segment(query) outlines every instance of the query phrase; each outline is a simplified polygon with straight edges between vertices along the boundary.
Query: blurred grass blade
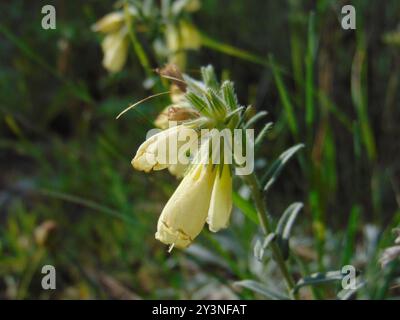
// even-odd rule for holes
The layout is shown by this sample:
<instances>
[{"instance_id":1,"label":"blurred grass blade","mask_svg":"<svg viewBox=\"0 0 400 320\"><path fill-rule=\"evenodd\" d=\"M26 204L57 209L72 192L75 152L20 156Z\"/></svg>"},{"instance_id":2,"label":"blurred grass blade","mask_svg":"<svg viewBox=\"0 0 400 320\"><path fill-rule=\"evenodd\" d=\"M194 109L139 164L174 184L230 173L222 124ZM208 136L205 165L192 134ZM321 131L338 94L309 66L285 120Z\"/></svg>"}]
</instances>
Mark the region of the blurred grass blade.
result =
<instances>
[{"instance_id":1,"label":"blurred grass blade","mask_svg":"<svg viewBox=\"0 0 400 320\"><path fill-rule=\"evenodd\" d=\"M279 221L276 229L276 233L278 236L278 243L281 248L283 257L286 260L289 256L289 240L292 228L299 212L303 207L303 203L297 202L290 205L285 211Z\"/></svg>"},{"instance_id":2,"label":"blurred grass blade","mask_svg":"<svg viewBox=\"0 0 400 320\"><path fill-rule=\"evenodd\" d=\"M96 202L92 200L88 200L77 196L55 191L43 189L37 191L44 196L46 196L76 204L86 207L90 209L95 210L100 212L120 219L126 222L133 224L137 224L136 221L121 213L113 209L107 207Z\"/></svg>"},{"instance_id":3,"label":"blurred grass blade","mask_svg":"<svg viewBox=\"0 0 400 320\"><path fill-rule=\"evenodd\" d=\"M286 164L297 151L304 147L304 144L297 144L284 152L273 162L268 170L261 180L261 185L264 186L264 191L267 192L276 180L281 172L283 168Z\"/></svg>"},{"instance_id":4,"label":"blurred grass blade","mask_svg":"<svg viewBox=\"0 0 400 320\"><path fill-rule=\"evenodd\" d=\"M22 52L33 61L35 62L59 80L64 83L67 88L78 98L84 102L89 104L93 103L93 100L86 88L76 84L70 81L65 78L54 68L50 65L37 53L23 41L17 36L12 33L8 28L1 24L0 25L0 33L4 35L8 40L18 47L18 49Z\"/></svg>"},{"instance_id":5,"label":"blurred grass blade","mask_svg":"<svg viewBox=\"0 0 400 320\"><path fill-rule=\"evenodd\" d=\"M351 210L350 215L348 222L346 234L342 256L341 265L346 265L350 264L350 260L353 255L355 247L356 233L359 227L361 212L361 207L357 205L354 205Z\"/></svg>"},{"instance_id":6,"label":"blurred grass blade","mask_svg":"<svg viewBox=\"0 0 400 320\"><path fill-rule=\"evenodd\" d=\"M270 122L266 124L257 136L255 142L255 147L259 147L262 143L267 134L271 129L274 123Z\"/></svg>"},{"instance_id":7,"label":"blurred grass blade","mask_svg":"<svg viewBox=\"0 0 400 320\"><path fill-rule=\"evenodd\" d=\"M300 2L296 0L291 0L288 2L290 11L289 14L290 44L293 75L297 86L301 88L304 82L303 69L304 55L304 51L303 47L304 37L302 33L303 21L299 17L303 15L302 6Z\"/></svg>"},{"instance_id":8,"label":"blurred grass blade","mask_svg":"<svg viewBox=\"0 0 400 320\"><path fill-rule=\"evenodd\" d=\"M269 66L269 63L264 59L245 50L237 48L231 45L223 43L219 41L212 38L204 33L201 33L201 41L203 45L212 49L219 51L228 55L236 57L257 64L265 66Z\"/></svg>"},{"instance_id":9,"label":"blurred grass blade","mask_svg":"<svg viewBox=\"0 0 400 320\"><path fill-rule=\"evenodd\" d=\"M268 288L267 286L261 283L257 282L253 280L241 280L243 281L238 281L233 284L236 286L243 287L251 290L273 300L289 300L289 297L288 297Z\"/></svg>"},{"instance_id":10,"label":"blurred grass blade","mask_svg":"<svg viewBox=\"0 0 400 320\"><path fill-rule=\"evenodd\" d=\"M281 102L285 111L285 116L289 126L291 132L296 141L298 141L299 131L297 123L296 117L293 106L291 102L289 93L282 79L281 74L276 65L271 54L270 61L275 81L278 91Z\"/></svg>"},{"instance_id":11,"label":"blurred grass blade","mask_svg":"<svg viewBox=\"0 0 400 320\"><path fill-rule=\"evenodd\" d=\"M337 120L344 125L346 129L350 132L352 132L353 128L353 126L352 122L348 116L337 107L334 103L324 92L320 91L318 93L318 97L321 104L324 105Z\"/></svg>"},{"instance_id":12,"label":"blurred grass blade","mask_svg":"<svg viewBox=\"0 0 400 320\"><path fill-rule=\"evenodd\" d=\"M367 54L365 46L365 36L362 30L358 34L357 49L352 63L351 80L351 92L353 103L357 113L361 131L361 135L367 151L370 160L374 160L376 157L376 148L375 139L370 124L367 107L366 84L367 81L366 76L367 75L366 68L366 56Z\"/></svg>"},{"instance_id":13,"label":"blurred grass blade","mask_svg":"<svg viewBox=\"0 0 400 320\"><path fill-rule=\"evenodd\" d=\"M233 191L233 202L236 207L240 210L252 221L257 224L258 224L258 217L256 209L253 206L250 201L246 200L235 191Z\"/></svg>"},{"instance_id":14,"label":"blurred grass blade","mask_svg":"<svg viewBox=\"0 0 400 320\"><path fill-rule=\"evenodd\" d=\"M305 89L306 91L305 96L306 114L306 119L307 131L310 136L312 136L312 132L315 114L314 105L314 63L316 51L315 26L315 16L312 11L309 16L308 29L308 41L307 52L305 60L306 71L305 78Z\"/></svg>"}]
</instances>

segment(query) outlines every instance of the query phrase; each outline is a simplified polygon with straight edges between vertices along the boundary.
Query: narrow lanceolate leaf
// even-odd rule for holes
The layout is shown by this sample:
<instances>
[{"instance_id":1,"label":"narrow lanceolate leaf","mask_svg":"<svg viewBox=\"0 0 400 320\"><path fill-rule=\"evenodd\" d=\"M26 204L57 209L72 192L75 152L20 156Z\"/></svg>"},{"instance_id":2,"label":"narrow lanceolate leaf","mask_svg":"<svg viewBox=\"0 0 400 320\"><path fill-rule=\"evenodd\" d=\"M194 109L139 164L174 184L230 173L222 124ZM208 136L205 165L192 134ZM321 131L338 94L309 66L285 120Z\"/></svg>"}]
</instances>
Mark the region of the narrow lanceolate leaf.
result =
<instances>
[{"instance_id":1,"label":"narrow lanceolate leaf","mask_svg":"<svg viewBox=\"0 0 400 320\"><path fill-rule=\"evenodd\" d=\"M257 113L252 117L249 120L246 124L245 127L245 129L253 127L257 121L261 119L267 115L269 113L266 111L261 111Z\"/></svg>"},{"instance_id":2,"label":"narrow lanceolate leaf","mask_svg":"<svg viewBox=\"0 0 400 320\"><path fill-rule=\"evenodd\" d=\"M309 130L311 130L314 119L314 112L315 114L314 107L314 76L313 78L314 70L314 64L316 49L315 24L314 13L312 12L309 17L308 28L308 39L307 52L305 61L306 67L306 113L306 123Z\"/></svg>"},{"instance_id":3,"label":"narrow lanceolate leaf","mask_svg":"<svg viewBox=\"0 0 400 320\"><path fill-rule=\"evenodd\" d=\"M266 135L271 129L274 123L270 122L266 124L257 136L255 142L255 147L257 147L261 145L263 141L266 136Z\"/></svg>"},{"instance_id":4,"label":"narrow lanceolate leaf","mask_svg":"<svg viewBox=\"0 0 400 320\"><path fill-rule=\"evenodd\" d=\"M232 110L236 109L238 106L238 102L236 94L235 94L233 82L229 81L224 81L221 87L221 90L222 96L229 109Z\"/></svg>"},{"instance_id":5,"label":"narrow lanceolate leaf","mask_svg":"<svg viewBox=\"0 0 400 320\"><path fill-rule=\"evenodd\" d=\"M225 116L228 109L224 102L217 94L214 90L208 88L206 97L208 102L211 107L217 114L221 116Z\"/></svg>"},{"instance_id":6,"label":"narrow lanceolate leaf","mask_svg":"<svg viewBox=\"0 0 400 320\"><path fill-rule=\"evenodd\" d=\"M294 146L285 151L273 162L268 170L262 179L262 184L264 187L264 191L266 191L267 192L276 180L284 167L294 154L302 148L305 146L302 144L298 144Z\"/></svg>"},{"instance_id":7,"label":"narrow lanceolate leaf","mask_svg":"<svg viewBox=\"0 0 400 320\"><path fill-rule=\"evenodd\" d=\"M262 261L264 256L265 249L269 246L270 243L276 239L276 234L274 233L270 233L266 237L265 236L263 241L259 240L257 240L255 245L254 248L254 256L255 256L257 260Z\"/></svg>"},{"instance_id":8,"label":"narrow lanceolate leaf","mask_svg":"<svg viewBox=\"0 0 400 320\"><path fill-rule=\"evenodd\" d=\"M276 231L278 238L278 243L281 249L283 257L286 260L289 256L289 240L291 233L292 228L299 212L302 208L304 204L297 202L290 205L285 211L279 221L277 226Z\"/></svg>"},{"instance_id":9,"label":"narrow lanceolate leaf","mask_svg":"<svg viewBox=\"0 0 400 320\"><path fill-rule=\"evenodd\" d=\"M214 69L212 65L207 65L209 66L203 67L201 68L201 72L203 80L207 87L217 90L219 89L219 85L218 82Z\"/></svg>"},{"instance_id":10,"label":"narrow lanceolate leaf","mask_svg":"<svg viewBox=\"0 0 400 320\"><path fill-rule=\"evenodd\" d=\"M207 116L210 116L210 112L208 104L200 97L196 94L192 92L187 92L185 95L186 98L192 106L196 109L201 113Z\"/></svg>"},{"instance_id":11,"label":"narrow lanceolate leaf","mask_svg":"<svg viewBox=\"0 0 400 320\"><path fill-rule=\"evenodd\" d=\"M286 296L274 290L268 288L265 284L257 282L253 280L243 280L241 281L235 282L234 285L242 287L249 289L266 297L273 300L289 300L289 297Z\"/></svg>"},{"instance_id":12,"label":"narrow lanceolate leaf","mask_svg":"<svg viewBox=\"0 0 400 320\"><path fill-rule=\"evenodd\" d=\"M303 278L298 281L293 290L296 293L301 287L308 286L312 286L322 284L329 283L337 281L341 281L346 274L341 272L340 270L336 271L332 271L317 273L312 274Z\"/></svg>"},{"instance_id":13,"label":"narrow lanceolate leaf","mask_svg":"<svg viewBox=\"0 0 400 320\"><path fill-rule=\"evenodd\" d=\"M199 95L205 94L206 90L206 87L203 82L196 80L185 74L182 74L182 75L184 82L187 86L187 91L191 91Z\"/></svg>"},{"instance_id":14,"label":"narrow lanceolate leaf","mask_svg":"<svg viewBox=\"0 0 400 320\"><path fill-rule=\"evenodd\" d=\"M246 111L248 111L251 107L252 106L249 106L245 107L244 113L243 111L240 118L240 119L236 127L237 128L242 128L243 125L246 119L245 120L246 116Z\"/></svg>"},{"instance_id":15,"label":"narrow lanceolate leaf","mask_svg":"<svg viewBox=\"0 0 400 320\"><path fill-rule=\"evenodd\" d=\"M258 219L257 212L253 205L252 206L251 202L245 199L240 195L237 192L233 191L233 202L236 207L240 210L252 221L257 224L258 224Z\"/></svg>"}]
</instances>

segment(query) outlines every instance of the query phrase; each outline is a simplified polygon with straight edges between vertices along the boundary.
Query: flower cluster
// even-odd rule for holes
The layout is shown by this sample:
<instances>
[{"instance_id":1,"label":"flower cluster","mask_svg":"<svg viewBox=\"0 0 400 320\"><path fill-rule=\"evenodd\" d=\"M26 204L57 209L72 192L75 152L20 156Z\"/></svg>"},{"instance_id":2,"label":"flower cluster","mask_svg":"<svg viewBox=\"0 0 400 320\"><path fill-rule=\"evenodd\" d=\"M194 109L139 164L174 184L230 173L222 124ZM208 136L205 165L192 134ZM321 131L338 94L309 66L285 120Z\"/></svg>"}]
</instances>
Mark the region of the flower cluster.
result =
<instances>
[{"instance_id":1,"label":"flower cluster","mask_svg":"<svg viewBox=\"0 0 400 320\"><path fill-rule=\"evenodd\" d=\"M152 136L141 145L132 161L132 165L135 169L147 172L169 168L171 172L183 177L181 182L163 209L157 227L156 238L171 247L184 248L191 244L201 231L206 222L212 232L216 232L228 225L232 209L232 165L238 164L224 161L227 152L235 153L233 146L224 149L228 143L227 135L218 135L219 131L224 130L229 133L241 125L241 113L244 108L238 105L232 82L227 81L219 85L212 66L202 68L202 81L197 81L186 75L180 74L177 68L167 67L161 74L173 80L175 85L173 103L163 116L168 123L173 120L173 125ZM202 129L208 129L206 134L201 134ZM189 139L180 139L181 135ZM158 117L158 125L162 121ZM217 153L218 161L214 158ZM214 137L218 138L216 144ZM165 128L165 122L161 127ZM170 159L177 159L177 162Z\"/></svg>"},{"instance_id":2,"label":"flower cluster","mask_svg":"<svg viewBox=\"0 0 400 320\"><path fill-rule=\"evenodd\" d=\"M165 61L176 64L182 69L186 66L186 50L197 50L201 45L201 39L200 34L196 28L190 21L188 15L200 8L200 0L180 0L172 2L163 1L160 8L155 1L150 7L140 2L133 2L125 5L120 10L109 13L103 17L92 26L92 30L105 35L102 41L103 61L103 66L110 72L119 72L124 66L127 58L129 46L129 32L132 32L131 37L138 32L145 33L148 37L153 46L154 52L159 60Z\"/></svg>"}]
</instances>

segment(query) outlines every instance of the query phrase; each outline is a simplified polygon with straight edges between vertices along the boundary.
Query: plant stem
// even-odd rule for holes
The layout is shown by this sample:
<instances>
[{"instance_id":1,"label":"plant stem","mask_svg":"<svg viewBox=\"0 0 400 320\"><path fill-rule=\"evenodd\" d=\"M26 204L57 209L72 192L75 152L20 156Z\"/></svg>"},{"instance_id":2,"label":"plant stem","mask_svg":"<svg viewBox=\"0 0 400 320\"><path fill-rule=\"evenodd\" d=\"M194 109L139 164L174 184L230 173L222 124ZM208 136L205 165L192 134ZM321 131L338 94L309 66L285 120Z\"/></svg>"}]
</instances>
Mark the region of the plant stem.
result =
<instances>
[{"instance_id":1,"label":"plant stem","mask_svg":"<svg viewBox=\"0 0 400 320\"><path fill-rule=\"evenodd\" d=\"M129 13L129 9L127 4L125 4L124 9L126 24L128 29L128 33L136 54L141 64L145 71L147 76L151 76L152 74L150 63L143 47L138 39L135 31L132 26L132 17Z\"/></svg>"},{"instance_id":2,"label":"plant stem","mask_svg":"<svg viewBox=\"0 0 400 320\"><path fill-rule=\"evenodd\" d=\"M272 227L268 215L261 189L257 178L253 172L251 175L245 176L245 180L251 190L252 195L256 208L259 220L264 234L266 235L272 232ZM294 280L288 269L279 247L276 242L272 241L270 245L272 250L273 255L278 266L285 280L288 291L290 296L294 299L298 299L298 294L293 292L295 284Z\"/></svg>"}]
</instances>

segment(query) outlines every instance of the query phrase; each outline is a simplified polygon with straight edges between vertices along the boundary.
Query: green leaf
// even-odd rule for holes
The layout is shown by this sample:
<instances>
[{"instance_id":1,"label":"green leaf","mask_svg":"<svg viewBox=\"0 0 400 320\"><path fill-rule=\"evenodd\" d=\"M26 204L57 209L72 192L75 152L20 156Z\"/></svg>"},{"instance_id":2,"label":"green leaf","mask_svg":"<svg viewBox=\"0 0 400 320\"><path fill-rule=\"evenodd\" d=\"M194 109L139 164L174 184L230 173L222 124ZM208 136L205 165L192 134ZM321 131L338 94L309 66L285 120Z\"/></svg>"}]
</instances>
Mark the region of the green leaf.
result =
<instances>
[{"instance_id":1,"label":"green leaf","mask_svg":"<svg viewBox=\"0 0 400 320\"><path fill-rule=\"evenodd\" d=\"M297 140L299 132L295 112L294 114L294 109L289 97L290 97L289 93L282 79L281 74L279 70L276 65L272 56L270 56L270 63L272 67L273 74L280 98L282 104L285 112L286 119L288 123L291 132L295 139Z\"/></svg>"},{"instance_id":2,"label":"green leaf","mask_svg":"<svg viewBox=\"0 0 400 320\"><path fill-rule=\"evenodd\" d=\"M221 87L221 90L222 96L225 102L231 111L237 109L238 105L238 102L236 94L235 94L233 82L229 81L224 81Z\"/></svg>"},{"instance_id":3,"label":"green leaf","mask_svg":"<svg viewBox=\"0 0 400 320\"><path fill-rule=\"evenodd\" d=\"M276 234L274 233L270 233L265 237L263 242L260 241L262 240L257 240L255 245L254 248L254 256L255 256L257 260L262 261L264 256L264 252L271 242L275 240L276 236Z\"/></svg>"},{"instance_id":4,"label":"green leaf","mask_svg":"<svg viewBox=\"0 0 400 320\"><path fill-rule=\"evenodd\" d=\"M252 221L257 224L258 224L258 218L256 210L251 203L251 202L245 199L241 196L235 191L233 191L233 202L236 207L240 210Z\"/></svg>"},{"instance_id":5,"label":"green leaf","mask_svg":"<svg viewBox=\"0 0 400 320\"><path fill-rule=\"evenodd\" d=\"M207 116L210 116L210 112L208 104L200 97L195 93L193 92L187 92L185 95L186 98L192 106L196 109L201 113Z\"/></svg>"},{"instance_id":6,"label":"green leaf","mask_svg":"<svg viewBox=\"0 0 400 320\"><path fill-rule=\"evenodd\" d=\"M360 226L361 208L359 205L353 205L348 222L345 239L344 240L342 252L341 265L347 265L351 262L351 257L353 257L356 243L356 234L359 227Z\"/></svg>"},{"instance_id":7,"label":"green leaf","mask_svg":"<svg viewBox=\"0 0 400 320\"><path fill-rule=\"evenodd\" d=\"M303 278L298 281L293 290L295 294L301 287L308 286L312 286L322 284L329 283L337 281L341 281L346 274L345 274L340 271L330 271L326 272L321 272L312 274Z\"/></svg>"},{"instance_id":8,"label":"green leaf","mask_svg":"<svg viewBox=\"0 0 400 320\"><path fill-rule=\"evenodd\" d=\"M270 122L266 124L257 136L255 140L255 147L256 147L260 146L266 136L266 135L271 129L274 123Z\"/></svg>"},{"instance_id":9,"label":"green leaf","mask_svg":"<svg viewBox=\"0 0 400 320\"><path fill-rule=\"evenodd\" d=\"M297 202L290 205L285 211L281 217L278 223L276 230L278 237L278 243L281 249L283 257L286 260L289 256L289 240L292 228L299 212L303 207L303 203Z\"/></svg>"},{"instance_id":10,"label":"green leaf","mask_svg":"<svg viewBox=\"0 0 400 320\"><path fill-rule=\"evenodd\" d=\"M225 104L224 102L217 94L213 89L208 88L206 96L207 101L211 109L215 111L219 116L221 116L225 117L228 110L228 108Z\"/></svg>"},{"instance_id":11,"label":"green leaf","mask_svg":"<svg viewBox=\"0 0 400 320\"><path fill-rule=\"evenodd\" d=\"M305 60L306 70L306 82L305 86L306 90L305 94L306 100L306 123L308 128L311 134L312 127L314 120L315 107L314 106L314 62L315 58L316 48L314 13L312 11L309 16L308 29L308 39L307 52Z\"/></svg>"},{"instance_id":12,"label":"green leaf","mask_svg":"<svg viewBox=\"0 0 400 320\"><path fill-rule=\"evenodd\" d=\"M268 170L262 179L262 184L260 185L264 185L264 191L267 192L276 180L281 172L283 168L286 164L297 151L298 151L305 146L302 144L298 144L294 146L285 151L273 162Z\"/></svg>"},{"instance_id":13,"label":"green leaf","mask_svg":"<svg viewBox=\"0 0 400 320\"><path fill-rule=\"evenodd\" d=\"M207 65L209 66L203 67L201 68L201 72L203 81L207 87L217 90L219 89L219 85L218 82L214 69L212 65Z\"/></svg>"},{"instance_id":14,"label":"green leaf","mask_svg":"<svg viewBox=\"0 0 400 320\"><path fill-rule=\"evenodd\" d=\"M243 105L242 107L237 108L229 113L226 117L224 121L225 124L227 124L231 121L234 116L237 123L238 121L239 123L239 115L237 115L237 114L242 112L244 109Z\"/></svg>"},{"instance_id":15,"label":"green leaf","mask_svg":"<svg viewBox=\"0 0 400 320\"><path fill-rule=\"evenodd\" d=\"M246 288L251 290L273 300L289 300L289 297L270 289L264 284L257 282L253 280L244 280L236 282L235 281L234 285Z\"/></svg>"}]
</instances>

